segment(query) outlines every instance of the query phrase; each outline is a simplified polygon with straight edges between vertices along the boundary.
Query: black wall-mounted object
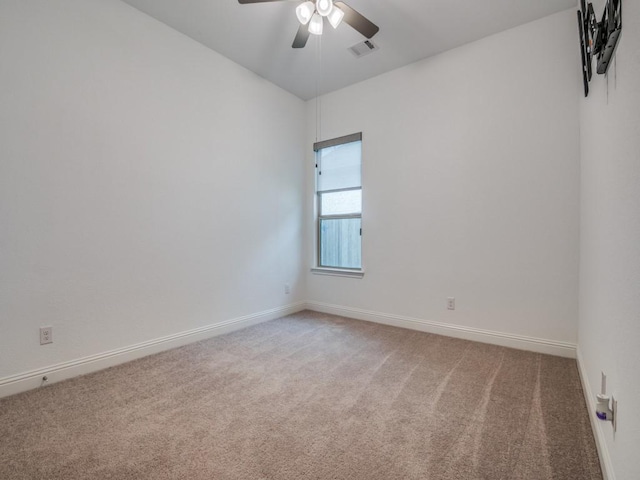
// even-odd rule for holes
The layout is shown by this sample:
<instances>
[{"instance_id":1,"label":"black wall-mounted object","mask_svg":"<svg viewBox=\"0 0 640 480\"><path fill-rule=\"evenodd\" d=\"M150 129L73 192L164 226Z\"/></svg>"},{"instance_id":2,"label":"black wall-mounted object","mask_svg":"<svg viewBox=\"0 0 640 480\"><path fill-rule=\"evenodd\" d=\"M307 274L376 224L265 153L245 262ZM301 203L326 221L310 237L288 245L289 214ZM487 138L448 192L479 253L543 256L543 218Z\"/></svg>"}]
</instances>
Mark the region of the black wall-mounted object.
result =
<instances>
[{"instance_id":1,"label":"black wall-mounted object","mask_svg":"<svg viewBox=\"0 0 640 480\"><path fill-rule=\"evenodd\" d=\"M585 39L584 30L584 23L583 18L582 11L578 10L577 15L578 25L580 37L581 60L582 66L582 74L583 78L584 90L585 97L587 97L589 93L589 79L587 67L587 60L586 55L587 55Z\"/></svg>"},{"instance_id":2,"label":"black wall-mounted object","mask_svg":"<svg viewBox=\"0 0 640 480\"><path fill-rule=\"evenodd\" d=\"M622 29L621 11L622 5L621 0L608 0L605 6L605 10L599 28L602 32L602 47L598 54L597 69L597 74L606 74L616 50Z\"/></svg>"},{"instance_id":3,"label":"black wall-mounted object","mask_svg":"<svg viewBox=\"0 0 640 480\"><path fill-rule=\"evenodd\" d=\"M589 41L589 6L593 12L593 8L590 2L587 7L585 0L581 0L582 24L582 29L580 35L586 65L587 77L588 81L591 81L592 75L592 45Z\"/></svg>"},{"instance_id":4,"label":"black wall-mounted object","mask_svg":"<svg viewBox=\"0 0 640 480\"><path fill-rule=\"evenodd\" d=\"M596 73L601 74L606 74L614 56L622 30L621 7L622 0L607 0L601 21L598 22L591 2L587 4L585 0L581 0L581 7L578 11L578 21L585 97L589 92L589 82L592 77L592 57L597 57Z\"/></svg>"}]
</instances>

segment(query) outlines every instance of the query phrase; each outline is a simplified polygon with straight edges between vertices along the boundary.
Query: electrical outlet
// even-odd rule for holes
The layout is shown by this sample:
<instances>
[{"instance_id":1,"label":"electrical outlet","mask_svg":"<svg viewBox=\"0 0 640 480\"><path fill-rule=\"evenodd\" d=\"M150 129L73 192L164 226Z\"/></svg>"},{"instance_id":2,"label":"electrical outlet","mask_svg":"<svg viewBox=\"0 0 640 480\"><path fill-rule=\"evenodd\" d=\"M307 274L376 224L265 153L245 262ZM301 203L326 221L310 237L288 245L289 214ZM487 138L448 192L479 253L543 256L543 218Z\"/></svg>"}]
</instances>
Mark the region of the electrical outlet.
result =
<instances>
[{"instance_id":1,"label":"electrical outlet","mask_svg":"<svg viewBox=\"0 0 640 480\"><path fill-rule=\"evenodd\" d=\"M40 344L42 345L49 344L53 342L52 333L52 328L53 327L50 326L46 327L41 327L40 330Z\"/></svg>"},{"instance_id":2,"label":"electrical outlet","mask_svg":"<svg viewBox=\"0 0 640 480\"><path fill-rule=\"evenodd\" d=\"M447 309L450 310L455 310L455 298L453 297L448 297L447 300Z\"/></svg>"},{"instance_id":3,"label":"electrical outlet","mask_svg":"<svg viewBox=\"0 0 640 480\"><path fill-rule=\"evenodd\" d=\"M286 294L290 294L290 286L289 284L285 284L284 287L284 293Z\"/></svg>"}]
</instances>

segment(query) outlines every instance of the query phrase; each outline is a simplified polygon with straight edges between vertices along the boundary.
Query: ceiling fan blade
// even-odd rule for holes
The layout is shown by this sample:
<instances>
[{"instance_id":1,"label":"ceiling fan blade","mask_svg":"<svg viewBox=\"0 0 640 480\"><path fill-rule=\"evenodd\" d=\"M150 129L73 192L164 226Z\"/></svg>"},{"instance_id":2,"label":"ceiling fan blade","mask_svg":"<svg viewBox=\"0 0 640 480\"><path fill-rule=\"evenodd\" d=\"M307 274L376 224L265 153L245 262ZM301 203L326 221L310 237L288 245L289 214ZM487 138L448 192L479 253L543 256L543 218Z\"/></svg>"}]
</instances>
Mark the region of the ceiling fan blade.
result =
<instances>
[{"instance_id":1,"label":"ceiling fan blade","mask_svg":"<svg viewBox=\"0 0 640 480\"><path fill-rule=\"evenodd\" d=\"M341 1L337 1L333 3L345 13L343 21L348 24L367 38L371 38L379 31L379 27L373 23L361 14Z\"/></svg>"},{"instance_id":2,"label":"ceiling fan blade","mask_svg":"<svg viewBox=\"0 0 640 480\"><path fill-rule=\"evenodd\" d=\"M307 42L310 35L308 28L308 24L306 25L300 25L300 26L292 44L292 48L304 48Z\"/></svg>"}]
</instances>

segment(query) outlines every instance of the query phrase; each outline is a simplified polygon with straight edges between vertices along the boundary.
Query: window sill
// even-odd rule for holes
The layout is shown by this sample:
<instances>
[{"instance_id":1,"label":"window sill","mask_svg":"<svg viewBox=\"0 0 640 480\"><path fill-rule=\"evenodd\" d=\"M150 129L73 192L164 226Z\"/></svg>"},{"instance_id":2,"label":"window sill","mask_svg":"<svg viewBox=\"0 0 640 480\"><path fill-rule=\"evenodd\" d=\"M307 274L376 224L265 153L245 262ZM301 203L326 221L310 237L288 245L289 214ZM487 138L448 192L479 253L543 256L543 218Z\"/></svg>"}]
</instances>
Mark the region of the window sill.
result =
<instances>
[{"instance_id":1,"label":"window sill","mask_svg":"<svg viewBox=\"0 0 640 480\"><path fill-rule=\"evenodd\" d=\"M311 268L311 273L319 275L324 275L345 277L356 278L363 278L364 274L364 270L353 270L339 269L320 267Z\"/></svg>"}]
</instances>

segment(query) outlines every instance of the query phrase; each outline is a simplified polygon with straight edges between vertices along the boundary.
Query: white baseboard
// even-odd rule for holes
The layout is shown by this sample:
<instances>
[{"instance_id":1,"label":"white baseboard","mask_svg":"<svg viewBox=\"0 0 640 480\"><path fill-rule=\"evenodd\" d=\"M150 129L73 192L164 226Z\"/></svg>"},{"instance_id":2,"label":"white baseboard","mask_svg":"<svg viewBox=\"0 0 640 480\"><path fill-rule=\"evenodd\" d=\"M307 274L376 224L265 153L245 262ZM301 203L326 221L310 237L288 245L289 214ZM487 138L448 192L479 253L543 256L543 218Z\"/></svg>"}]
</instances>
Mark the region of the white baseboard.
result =
<instances>
[{"instance_id":1,"label":"white baseboard","mask_svg":"<svg viewBox=\"0 0 640 480\"><path fill-rule=\"evenodd\" d=\"M596 408L595 395L591 389L581 352L578 346L577 351L577 364L585 398L596 445L604 480L616 480L611 459L604 434L603 427L612 428L609 422L598 420L595 414Z\"/></svg>"},{"instance_id":2,"label":"white baseboard","mask_svg":"<svg viewBox=\"0 0 640 480\"><path fill-rule=\"evenodd\" d=\"M316 302L300 302L194 329L74 360L45 367L0 379L0 398L43 386L42 377L47 375L49 384L96 371L163 351L274 319L306 309L389 325L497 345L572 358L576 358L576 346L568 343L478 329L353 308Z\"/></svg>"},{"instance_id":3,"label":"white baseboard","mask_svg":"<svg viewBox=\"0 0 640 480\"><path fill-rule=\"evenodd\" d=\"M228 320L121 348L54 365L7 377L0 378L0 398L15 394L43 386L42 377L47 376L47 385L77 376L90 373L143 357L215 336L227 333L260 323L301 311L305 308L306 303L300 302Z\"/></svg>"},{"instance_id":4,"label":"white baseboard","mask_svg":"<svg viewBox=\"0 0 640 480\"><path fill-rule=\"evenodd\" d=\"M524 336L436 322L390 314L375 312L354 308L315 302L306 302L306 308L310 310L337 315L420 331L496 345L570 358L576 358L576 345L570 343Z\"/></svg>"}]
</instances>

